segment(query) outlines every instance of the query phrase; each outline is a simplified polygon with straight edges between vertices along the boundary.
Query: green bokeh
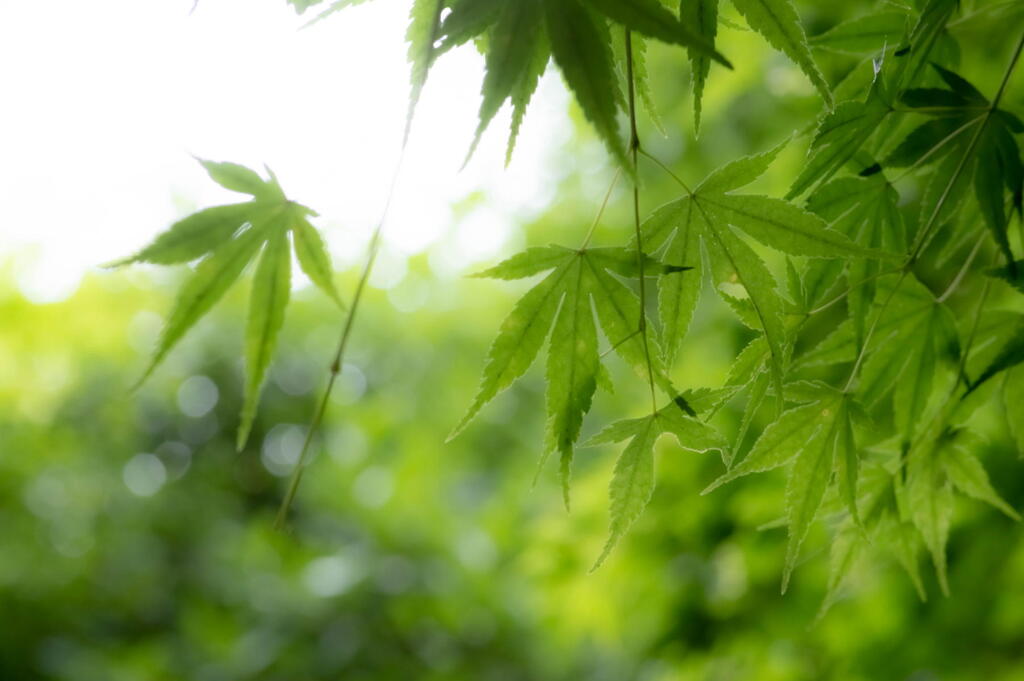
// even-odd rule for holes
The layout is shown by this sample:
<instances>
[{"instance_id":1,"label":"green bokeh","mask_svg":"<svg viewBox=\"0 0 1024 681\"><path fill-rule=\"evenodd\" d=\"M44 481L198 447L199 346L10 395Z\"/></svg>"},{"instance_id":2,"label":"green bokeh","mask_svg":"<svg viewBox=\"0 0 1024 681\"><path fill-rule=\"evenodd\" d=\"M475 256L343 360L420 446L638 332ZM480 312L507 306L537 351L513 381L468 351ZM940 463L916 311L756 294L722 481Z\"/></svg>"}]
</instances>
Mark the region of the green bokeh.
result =
<instances>
[{"instance_id":1,"label":"green bokeh","mask_svg":"<svg viewBox=\"0 0 1024 681\"><path fill-rule=\"evenodd\" d=\"M248 448L236 454L233 445L242 385L240 354L246 284L229 296L138 392L128 393L152 346L155 323L167 310L176 283L137 272L92 274L72 299L35 306L19 297L8 267L0 285L0 679L122 680L353 679L748 679L923 680L1024 679L1024 547L1019 526L978 502L959 501L949 544L951 596L944 599L926 570L929 601L921 602L900 568L875 555L861 562L842 601L817 620L827 576L828 517L813 530L790 592L779 595L785 530L760 528L782 514L783 474L751 477L703 497L698 492L723 470L715 456L686 453L664 438L657 449L658 486L648 511L598 572L587 573L606 537L608 482L617 447L580 449L575 463L572 513L564 511L554 465L535 475L543 431L543 381L537 368L488 406L460 438L444 441L472 398L490 339L525 284L455 278L434 272L426 255L413 258L397 293L370 289L349 356L286 533L271 528L288 470L323 382L340 321L330 303L312 289L296 295ZM728 31L728 54L739 67L732 75L713 66L700 140L692 138L683 53L656 47L651 63L668 138L643 125L646 146L693 182L726 160L767 148L814 121L820 101L798 70L751 35ZM564 153L564 176L552 205L521 233L527 243L579 243L613 174L596 139L582 125ZM717 386L750 334L712 297L702 301L674 375L684 387ZM981 423L990 443L982 456L999 491L1016 508L1024 507L1024 478L1002 422ZM613 359L616 394L600 393L583 433L643 410L645 385ZM1009 46L964 32L964 73L988 93L997 83ZM617 187L594 243L621 243L632 229L626 187ZM807 141L799 137L753 190L781 196L799 167ZM679 189L654 167L643 170L645 210L673 197ZM804 7L811 33L835 23L837 12ZM821 54L822 65L833 82L857 61ZM739 417L733 405L715 417L728 433ZM1018 106L1024 91L1019 78L1006 98ZM347 292L357 274L339 275ZM931 273L946 282L957 268Z\"/></svg>"}]
</instances>

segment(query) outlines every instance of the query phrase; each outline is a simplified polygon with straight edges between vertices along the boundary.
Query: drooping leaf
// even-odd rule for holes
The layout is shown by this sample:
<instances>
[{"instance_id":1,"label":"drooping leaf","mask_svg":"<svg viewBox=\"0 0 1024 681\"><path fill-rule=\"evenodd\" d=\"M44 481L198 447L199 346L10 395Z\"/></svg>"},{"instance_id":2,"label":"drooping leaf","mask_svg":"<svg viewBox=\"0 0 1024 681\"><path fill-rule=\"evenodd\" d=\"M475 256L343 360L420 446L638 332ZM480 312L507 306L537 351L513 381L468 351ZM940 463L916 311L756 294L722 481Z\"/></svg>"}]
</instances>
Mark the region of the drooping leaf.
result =
<instances>
[{"instance_id":1,"label":"drooping leaf","mask_svg":"<svg viewBox=\"0 0 1024 681\"><path fill-rule=\"evenodd\" d=\"M292 223L291 231L296 256L302 270L313 283L340 306L343 304L334 284L333 269L328 252L318 231L305 218L298 218Z\"/></svg>"},{"instance_id":2,"label":"drooping leaf","mask_svg":"<svg viewBox=\"0 0 1024 681\"><path fill-rule=\"evenodd\" d=\"M927 236L917 235L919 241L923 239L923 247L927 247L936 232L935 226L948 223L956 217L969 196L977 161L976 154L970 153L970 148L967 140L960 138L954 144L954 149L939 162L931 173L920 200L919 230L931 229Z\"/></svg>"},{"instance_id":3,"label":"drooping leaf","mask_svg":"<svg viewBox=\"0 0 1024 681\"><path fill-rule=\"evenodd\" d=\"M609 537L592 570L602 564L616 544L640 515L649 502L655 486L654 469L654 445L663 433L673 434L682 449L699 452L727 448L723 437L707 424L685 415L671 403L651 415L643 418L625 420L613 423L587 442L586 446L618 442L627 439L631 439L617 461L609 489L611 519Z\"/></svg>"},{"instance_id":4,"label":"drooping leaf","mask_svg":"<svg viewBox=\"0 0 1024 681\"><path fill-rule=\"evenodd\" d=\"M783 367L786 361L786 332L782 322L785 308L776 290L775 280L761 259L733 230L739 228L766 244L803 255L841 257L882 255L881 251L862 248L841 234L828 229L823 220L784 201L767 197L727 193L753 181L765 171L781 149L781 145L769 151L733 162L711 173L692 193L657 209L642 225L645 242L655 249L668 241L665 259L682 261L699 268L699 258L695 257L698 242L704 244L718 293L743 315L750 315L749 323L763 331L771 354L769 368L777 399L781 401ZM659 309L665 330L666 358L674 359L695 307L701 275L699 269L692 273L693 281L665 276L659 283ZM738 283L749 297L742 300L725 289Z\"/></svg>"},{"instance_id":5,"label":"drooping leaf","mask_svg":"<svg viewBox=\"0 0 1024 681\"><path fill-rule=\"evenodd\" d=\"M255 202L214 206L197 212L173 224L169 229L158 236L152 243L128 258L115 262L111 266L119 266L137 262L146 262L156 264L175 264L189 262L205 255L230 240L232 236L259 213L260 206Z\"/></svg>"},{"instance_id":6,"label":"drooping leaf","mask_svg":"<svg viewBox=\"0 0 1024 681\"><path fill-rule=\"evenodd\" d=\"M679 7L680 22L694 34L700 36L713 47L717 33L718 17L718 0L680 0ZM694 126L695 134L699 133L701 118L703 94L710 69L711 59L701 51L691 47L687 49L692 72L692 85L694 113Z\"/></svg>"},{"instance_id":7,"label":"drooping leaf","mask_svg":"<svg viewBox=\"0 0 1024 681\"><path fill-rule=\"evenodd\" d=\"M587 283L584 278L585 268L580 258L573 258L565 266L562 304L554 323L549 350L546 375L548 383L546 396L547 414L547 431L545 453L558 452L564 497L567 507L569 502L569 478L574 446L579 435L583 417L589 410L595 389L599 360L597 335Z\"/></svg>"},{"instance_id":8,"label":"drooping leaf","mask_svg":"<svg viewBox=\"0 0 1024 681\"><path fill-rule=\"evenodd\" d=\"M413 0L406 37L408 45L408 59L411 69L410 79L411 87L404 139L408 139L414 115L434 57L435 48L444 2L440 0Z\"/></svg>"},{"instance_id":9,"label":"drooping leaf","mask_svg":"<svg viewBox=\"0 0 1024 681\"><path fill-rule=\"evenodd\" d=\"M668 239L668 245L664 252L664 258L668 261L698 268L696 272L667 273L659 278L658 289L659 314L662 324L662 338L665 364L670 367L674 362L693 315L701 289L699 227L694 223L693 202L687 197L658 208L641 226L645 242L656 248Z\"/></svg>"},{"instance_id":10,"label":"drooping leaf","mask_svg":"<svg viewBox=\"0 0 1024 681\"><path fill-rule=\"evenodd\" d=\"M438 42L434 58L481 35L497 21L508 3L501 0L460 0L449 4L451 12L444 16L438 30Z\"/></svg>"},{"instance_id":11,"label":"drooping leaf","mask_svg":"<svg viewBox=\"0 0 1024 681\"><path fill-rule=\"evenodd\" d=\"M213 180L229 190L252 195L257 198L278 199L283 198L272 190L273 185L266 182L254 171L244 166L229 162L216 162L197 158Z\"/></svg>"},{"instance_id":12,"label":"drooping leaf","mask_svg":"<svg viewBox=\"0 0 1024 681\"><path fill-rule=\"evenodd\" d=\"M142 383L184 335L222 296L243 271L262 243L262 235L260 229L250 228L237 237L221 245L202 261L180 290L174 306L162 332L152 359L138 382Z\"/></svg>"},{"instance_id":13,"label":"drooping leaf","mask_svg":"<svg viewBox=\"0 0 1024 681\"><path fill-rule=\"evenodd\" d=\"M893 71L892 84L896 90L902 90L915 84L920 79L943 32L948 21L958 4L957 0L928 0L921 12L917 23L914 27L906 44L895 50L893 57L899 67Z\"/></svg>"},{"instance_id":14,"label":"drooping leaf","mask_svg":"<svg viewBox=\"0 0 1024 681\"><path fill-rule=\"evenodd\" d=\"M510 163L512 155L525 114L527 108L550 59L551 54L546 35L541 35L535 43L530 60L511 94L511 100L513 108L511 125L505 160L506 166Z\"/></svg>"},{"instance_id":15,"label":"drooping leaf","mask_svg":"<svg viewBox=\"0 0 1024 681\"><path fill-rule=\"evenodd\" d=\"M783 369L787 357L785 328L782 323L784 308L776 290L776 282L762 260L749 246L733 233L728 224L717 228L707 228L704 242L712 268L712 275L718 286L718 292L725 298L721 289L723 284L740 284L747 293L771 351L770 370L778 401L781 406Z\"/></svg>"},{"instance_id":16,"label":"drooping leaf","mask_svg":"<svg viewBox=\"0 0 1024 681\"><path fill-rule=\"evenodd\" d=\"M255 416L260 390L271 360L289 297L291 252L287 235L292 235L296 255L303 269L313 282L340 305L340 300L333 285L330 261L318 231L307 219L316 212L286 198L274 173L267 168L268 179L264 180L255 172L243 166L197 159L215 180L230 189L252 194L257 200L202 210L176 223L139 253L119 264L140 261L162 264L181 263L203 257L180 290L150 363L137 384L142 383L191 327L210 310L262 250L254 281L246 339L247 380L238 436L238 447L244 446Z\"/></svg>"},{"instance_id":17,"label":"drooping leaf","mask_svg":"<svg viewBox=\"0 0 1024 681\"><path fill-rule=\"evenodd\" d=\"M860 460L853 425L851 410L857 408L849 397L841 405L842 413L837 416L835 451L836 467L836 479L840 494L853 521L858 524L861 522L857 503Z\"/></svg>"},{"instance_id":18,"label":"drooping leaf","mask_svg":"<svg viewBox=\"0 0 1024 681\"><path fill-rule=\"evenodd\" d=\"M920 535L911 522L901 519L894 502L890 501L889 505L883 510L875 524L875 542L894 557L908 575L921 601L926 601L926 594L919 567L919 556L921 548Z\"/></svg>"},{"instance_id":19,"label":"drooping leaf","mask_svg":"<svg viewBox=\"0 0 1024 681\"><path fill-rule=\"evenodd\" d=\"M942 591L948 594L946 549L952 512L954 487L966 495L992 505L1015 520L1020 520L1017 512L1004 501L993 488L983 467L974 454L979 448L979 440L968 431L942 431L936 436L927 438L922 445L912 450L908 457L906 490L911 519L919 531L931 555Z\"/></svg>"},{"instance_id":20,"label":"drooping leaf","mask_svg":"<svg viewBox=\"0 0 1024 681\"><path fill-rule=\"evenodd\" d=\"M816 618L820 620L839 599L842 588L857 561L862 555L864 548L864 541L860 532L852 523L846 523L836 534L832 541L829 557L829 572L827 586L827 591Z\"/></svg>"},{"instance_id":21,"label":"drooping leaf","mask_svg":"<svg viewBox=\"0 0 1024 681\"><path fill-rule=\"evenodd\" d=\"M473 155L482 134L505 101L516 94L524 101L520 107L523 111L536 86L535 69L533 65L536 51L541 50L546 53L543 29L543 9L540 0L518 0L503 3L488 42L482 91L483 97L479 113L479 123L467 159Z\"/></svg>"},{"instance_id":22,"label":"drooping leaf","mask_svg":"<svg viewBox=\"0 0 1024 681\"><path fill-rule=\"evenodd\" d=\"M546 276L544 280L524 295L503 322L498 335L491 346L479 391L467 413L449 436L449 440L455 437L472 419L482 406L511 384L526 371L533 362L549 332L562 295L561 283L567 273L560 269Z\"/></svg>"},{"instance_id":23,"label":"drooping leaf","mask_svg":"<svg viewBox=\"0 0 1024 681\"><path fill-rule=\"evenodd\" d=\"M657 425L657 417L653 416L636 420L631 429L632 438L616 462L609 489L611 518L609 538L591 570L600 567L618 541L641 514L649 502L655 487L653 448L661 432Z\"/></svg>"},{"instance_id":24,"label":"drooping leaf","mask_svg":"<svg viewBox=\"0 0 1024 681\"><path fill-rule=\"evenodd\" d=\"M980 444L977 438L970 437L970 433L962 432L953 435L952 440L943 450L945 470L954 487L965 495L989 504L1015 520L1020 520L1020 516L994 489L982 464L975 454Z\"/></svg>"},{"instance_id":25,"label":"drooping leaf","mask_svg":"<svg viewBox=\"0 0 1024 681\"><path fill-rule=\"evenodd\" d=\"M689 26L680 22L678 18L664 7L659 0L585 0L589 5L630 30L666 43L675 44L694 50L730 68L731 64L719 53L715 50L714 45L699 33L692 31Z\"/></svg>"},{"instance_id":26,"label":"drooping leaf","mask_svg":"<svg viewBox=\"0 0 1024 681\"><path fill-rule=\"evenodd\" d=\"M762 243L778 250L795 255L815 257L828 257L891 258L892 254L859 246L841 233L830 229L822 219L782 200L764 196L723 194L715 196L701 195L700 203L708 206L713 218L740 228Z\"/></svg>"},{"instance_id":27,"label":"drooping leaf","mask_svg":"<svg viewBox=\"0 0 1024 681\"><path fill-rule=\"evenodd\" d=\"M953 506L952 487L943 467L941 454L935 446L921 447L907 462L907 493L911 519L919 531L931 556L942 592L949 594L946 563L946 548Z\"/></svg>"},{"instance_id":28,"label":"drooping leaf","mask_svg":"<svg viewBox=\"0 0 1024 681\"><path fill-rule=\"evenodd\" d=\"M786 492L787 517L789 538L782 581L782 593L786 591L789 579L799 556L799 550L818 511L831 480L836 455L847 456L849 420L848 408L845 399L832 399L824 402L820 409L820 422L815 433L799 452L791 469Z\"/></svg>"},{"instance_id":29,"label":"drooping leaf","mask_svg":"<svg viewBox=\"0 0 1024 681\"><path fill-rule=\"evenodd\" d=\"M642 34L630 34L630 42L632 49L632 70L636 96L653 124L663 136L667 136L667 131L655 104L651 87L647 65L647 53L648 41ZM620 88L623 92L628 92L627 76L628 72L624 40L613 40L613 49L616 61L619 66Z\"/></svg>"},{"instance_id":30,"label":"drooping leaf","mask_svg":"<svg viewBox=\"0 0 1024 681\"><path fill-rule=\"evenodd\" d=\"M818 430L825 424L833 421L839 398L833 398L814 402L793 408L785 412L765 429L745 458L703 490L700 494L706 494L726 483L748 474L767 471L785 465L796 457L805 447L809 446Z\"/></svg>"},{"instance_id":31,"label":"drooping leaf","mask_svg":"<svg viewBox=\"0 0 1024 681\"><path fill-rule=\"evenodd\" d=\"M681 267L664 265L646 255L638 260L635 249L617 248L570 249L552 246L529 249L478 275L514 279L554 270L521 299L504 323L490 351L481 387L470 409L450 437L457 435L484 404L526 372L551 329L547 366L547 431L544 455L557 451L560 455L563 489L568 501L568 480L575 442L599 381L606 381L598 352L597 320L615 352L646 377L649 350L654 381L666 394L676 397L678 393L661 367L659 350L654 339L640 333L642 312L637 296L615 276L639 278L642 261L644 276L679 272Z\"/></svg>"},{"instance_id":32,"label":"drooping leaf","mask_svg":"<svg viewBox=\"0 0 1024 681\"><path fill-rule=\"evenodd\" d=\"M617 107L614 95L615 81L610 48L605 33L598 29L597 21L601 21L578 0L544 0L545 22L551 46L552 55L587 119L593 126L612 154L623 168L630 168L620 136L616 115Z\"/></svg>"},{"instance_id":33,"label":"drooping leaf","mask_svg":"<svg viewBox=\"0 0 1024 681\"><path fill-rule=\"evenodd\" d=\"M732 161L711 172L695 189L695 193L702 194L726 193L743 187L751 183L763 175L788 143L788 139L769 150L761 153L748 156Z\"/></svg>"},{"instance_id":34,"label":"drooping leaf","mask_svg":"<svg viewBox=\"0 0 1024 681\"><path fill-rule=\"evenodd\" d=\"M830 88L812 56L803 27L797 13L790 0L733 0L734 6L744 17L751 28L761 34L774 47L784 53L795 62L810 80L825 101L828 108L832 107L833 100Z\"/></svg>"},{"instance_id":35,"label":"drooping leaf","mask_svg":"<svg viewBox=\"0 0 1024 681\"><path fill-rule=\"evenodd\" d=\"M245 393L236 445L239 452L245 447L255 416L261 390L276 347L278 335L283 324L290 293L291 273L291 255L286 232L279 228L271 229L254 276L245 339L246 378Z\"/></svg>"},{"instance_id":36,"label":"drooping leaf","mask_svg":"<svg viewBox=\"0 0 1024 681\"><path fill-rule=\"evenodd\" d=\"M761 371L756 376L750 386L747 399L735 440L733 452L740 453L750 427L761 408L768 393L770 375L768 371ZM728 469L732 464L732 459L724 462Z\"/></svg>"}]
</instances>

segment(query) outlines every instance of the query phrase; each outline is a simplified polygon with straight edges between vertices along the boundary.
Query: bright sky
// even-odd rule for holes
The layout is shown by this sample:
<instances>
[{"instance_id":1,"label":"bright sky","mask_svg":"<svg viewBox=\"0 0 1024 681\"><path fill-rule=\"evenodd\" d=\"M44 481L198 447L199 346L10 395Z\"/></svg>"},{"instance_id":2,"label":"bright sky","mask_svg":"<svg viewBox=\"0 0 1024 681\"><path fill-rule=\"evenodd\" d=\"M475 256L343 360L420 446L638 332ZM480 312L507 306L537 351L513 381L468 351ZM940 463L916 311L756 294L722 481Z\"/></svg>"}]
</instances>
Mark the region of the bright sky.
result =
<instances>
[{"instance_id":1,"label":"bright sky","mask_svg":"<svg viewBox=\"0 0 1024 681\"><path fill-rule=\"evenodd\" d=\"M409 1L379 0L343 12L307 30L298 30L312 16L297 17L284 0L201 0L191 16L192 0L82 2L78 0L0 2L0 158L0 265L12 261L21 293L38 302L60 300L73 292L85 271L131 252L175 220L197 208L241 198L214 185L190 155L273 168L290 196L318 210L326 238L341 268L361 258L365 242L379 216L398 154L408 95L408 71L403 40ZM511 167L503 168L508 111L495 120L469 167L459 170L476 124L482 61L471 47L446 55L433 70L417 114L413 136L386 229L379 283L387 286L389 266L400 271L403 257L445 243L446 264L454 270L492 256L517 234L516 223L542 209L554 191L558 163L550 162L569 133L565 113L567 95L551 70L547 73L525 123ZM461 220L454 220L449 205L479 190L488 198Z\"/></svg>"}]
</instances>

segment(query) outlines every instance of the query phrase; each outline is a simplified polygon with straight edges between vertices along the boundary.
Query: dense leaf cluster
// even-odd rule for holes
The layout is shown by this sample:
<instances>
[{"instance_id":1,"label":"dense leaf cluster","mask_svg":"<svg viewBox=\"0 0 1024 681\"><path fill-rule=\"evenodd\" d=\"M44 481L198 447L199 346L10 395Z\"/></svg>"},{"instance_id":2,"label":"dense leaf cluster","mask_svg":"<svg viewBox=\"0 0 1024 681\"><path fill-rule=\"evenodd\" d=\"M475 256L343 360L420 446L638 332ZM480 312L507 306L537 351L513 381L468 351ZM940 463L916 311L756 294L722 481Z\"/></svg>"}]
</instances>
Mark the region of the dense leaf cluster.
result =
<instances>
[{"instance_id":1,"label":"dense leaf cluster","mask_svg":"<svg viewBox=\"0 0 1024 681\"><path fill-rule=\"evenodd\" d=\"M486 403L525 373L547 343L547 431L542 458L557 452L567 497L572 456L598 386L611 386L604 358L613 351L649 383L652 400L648 415L611 424L591 444L629 440L616 465L610 487L611 535L599 563L645 507L655 486L654 447L662 433L671 433L685 450L720 450L726 470L706 491L751 473L789 467L783 519L790 533L782 584L785 588L812 523L826 515L833 532L831 602L856 556L865 551L886 551L902 564L923 595L918 556L929 553L941 586L946 589L945 550L955 492L991 503L1015 518L1018 514L998 497L978 459L969 418L978 410L1005 410L1018 443L1024 451L1024 314L986 306L989 288L1001 279L1024 291L1021 237L1010 230L1021 219L1024 172L1016 139L1024 125L1002 100L1024 44L1019 25L1005 37L1016 46L996 91L984 94L956 72L957 46L947 27L958 14L957 0L926 0L907 7L889 4L808 38L790 0L731 0L743 22L796 64L820 95L825 110L812 133L806 162L784 199L747 193L741 189L765 173L785 145L725 164L692 188L680 179L680 197L654 210L619 247L569 246L534 247L480 274L505 280L543 275L510 311L490 351L479 392L456 434ZM514 110L509 152L540 76L553 61L585 116L633 185L637 207L636 159L645 152L636 132L636 101L647 102L646 38L683 47L692 66L695 130L712 61L731 67L716 39L722 18L717 0L683 0L677 7L657 0L415 0L408 34L414 105L436 58L471 41L484 53L485 70L477 140L506 101ZM333 296L326 257L304 209L285 200L279 188L233 166L207 166L220 183L254 194L254 202L205 211L179 223L133 259L169 264L207 255L184 290L155 356L154 364L232 282L261 247L247 345L251 379L239 442L243 443L287 298L288 234L308 275ZM721 388L676 387L673 368L686 350L686 335L702 289L709 286L755 334ZM840 84L830 84L815 61L812 48L855 54L864 66ZM742 424L730 438L714 430L707 419L730 400L744 404ZM953 315L948 300L966 281L988 277L968 317ZM932 290L919 275L931 265L956 259L961 271L944 289ZM821 342L808 343L805 328L827 310L834 326ZM766 411L772 418L747 448L747 429ZM656 286L656 318L648 320L645 290ZM321 18L355 2L328 3ZM291 0L300 11L319 2ZM630 120L628 139L621 132L622 116Z\"/></svg>"}]
</instances>

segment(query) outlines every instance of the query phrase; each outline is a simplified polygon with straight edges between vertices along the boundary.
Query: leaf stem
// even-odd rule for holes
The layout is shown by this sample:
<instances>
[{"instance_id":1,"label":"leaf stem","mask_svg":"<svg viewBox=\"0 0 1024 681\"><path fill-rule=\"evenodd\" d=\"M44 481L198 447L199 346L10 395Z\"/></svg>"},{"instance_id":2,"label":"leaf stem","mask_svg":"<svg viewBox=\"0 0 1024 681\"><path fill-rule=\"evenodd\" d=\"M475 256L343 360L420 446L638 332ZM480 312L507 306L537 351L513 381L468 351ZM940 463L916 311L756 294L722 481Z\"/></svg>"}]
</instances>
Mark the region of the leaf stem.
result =
<instances>
[{"instance_id":1,"label":"leaf stem","mask_svg":"<svg viewBox=\"0 0 1024 681\"><path fill-rule=\"evenodd\" d=\"M958 288L974 260L985 240L985 236L982 235L977 242L954 278L944 292L936 299L938 303L943 303Z\"/></svg>"},{"instance_id":2,"label":"leaf stem","mask_svg":"<svg viewBox=\"0 0 1024 681\"><path fill-rule=\"evenodd\" d=\"M286 493L279 508L274 524L275 529L283 529L303 475L307 456L313 439L321 424L335 383L342 370L345 354L365 288L378 254L383 228L387 218L397 182L404 161L407 144L407 138L402 145L399 157L395 167L380 218L368 243L366 259L357 284L351 304L348 310L333 359L329 367L328 380L317 407L310 422L297 460L292 472Z\"/></svg>"},{"instance_id":3,"label":"leaf stem","mask_svg":"<svg viewBox=\"0 0 1024 681\"><path fill-rule=\"evenodd\" d=\"M853 291L861 286L884 276L899 273L900 269L879 271L856 282L847 286L847 288L833 298L819 306L807 312L804 316L809 317L822 312L843 299Z\"/></svg>"},{"instance_id":4,"label":"leaf stem","mask_svg":"<svg viewBox=\"0 0 1024 681\"><path fill-rule=\"evenodd\" d=\"M653 162L663 170L674 180L692 197L693 192L684 181L675 174L668 166L655 156L643 149L638 149L639 153Z\"/></svg>"},{"instance_id":5,"label":"leaf stem","mask_svg":"<svg viewBox=\"0 0 1024 681\"><path fill-rule=\"evenodd\" d=\"M621 174L621 168L617 168L612 180L605 194L597 212L579 249L584 250L589 244L594 234L595 230L601 219L604 213L612 193L616 185Z\"/></svg>"},{"instance_id":6,"label":"leaf stem","mask_svg":"<svg viewBox=\"0 0 1024 681\"><path fill-rule=\"evenodd\" d=\"M983 114L971 119L950 133L936 144L924 154L916 160L899 175L890 182L890 184L896 184L923 165L927 162L929 158L971 126L981 121L986 116Z\"/></svg>"},{"instance_id":7,"label":"leaf stem","mask_svg":"<svg viewBox=\"0 0 1024 681\"><path fill-rule=\"evenodd\" d=\"M645 359L651 401L652 413L657 413L657 402L646 321L646 284L645 280L643 238L640 225L638 159L640 144L637 129L633 56L631 31L626 28L625 33L626 73L628 92L628 107L630 130L629 150L631 157L633 176L633 207L637 263L638 261L640 311L638 325L638 330L641 336Z\"/></svg>"},{"instance_id":8,"label":"leaf stem","mask_svg":"<svg viewBox=\"0 0 1024 681\"><path fill-rule=\"evenodd\" d=\"M639 329L638 329L631 332L619 341L615 343L605 350L598 358L602 359L612 352L618 349L622 345L640 333Z\"/></svg>"}]
</instances>

